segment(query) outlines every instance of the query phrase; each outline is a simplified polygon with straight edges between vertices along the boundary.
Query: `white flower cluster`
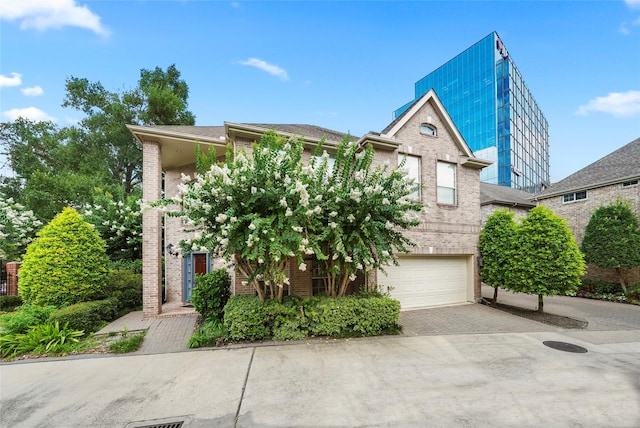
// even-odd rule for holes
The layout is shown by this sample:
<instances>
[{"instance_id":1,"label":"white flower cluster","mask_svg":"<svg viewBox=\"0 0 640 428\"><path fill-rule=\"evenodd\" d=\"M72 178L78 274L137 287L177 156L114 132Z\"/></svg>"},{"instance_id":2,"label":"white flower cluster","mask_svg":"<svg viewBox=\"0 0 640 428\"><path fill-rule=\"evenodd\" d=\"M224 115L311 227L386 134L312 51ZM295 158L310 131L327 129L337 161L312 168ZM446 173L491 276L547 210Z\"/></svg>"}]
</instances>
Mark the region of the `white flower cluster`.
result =
<instances>
[{"instance_id":1,"label":"white flower cluster","mask_svg":"<svg viewBox=\"0 0 640 428\"><path fill-rule=\"evenodd\" d=\"M24 206L15 202L12 197L8 199L0 198L0 258L13 257L17 257L31 240L34 233L42 224L35 216L31 210L27 210Z\"/></svg>"}]
</instances>

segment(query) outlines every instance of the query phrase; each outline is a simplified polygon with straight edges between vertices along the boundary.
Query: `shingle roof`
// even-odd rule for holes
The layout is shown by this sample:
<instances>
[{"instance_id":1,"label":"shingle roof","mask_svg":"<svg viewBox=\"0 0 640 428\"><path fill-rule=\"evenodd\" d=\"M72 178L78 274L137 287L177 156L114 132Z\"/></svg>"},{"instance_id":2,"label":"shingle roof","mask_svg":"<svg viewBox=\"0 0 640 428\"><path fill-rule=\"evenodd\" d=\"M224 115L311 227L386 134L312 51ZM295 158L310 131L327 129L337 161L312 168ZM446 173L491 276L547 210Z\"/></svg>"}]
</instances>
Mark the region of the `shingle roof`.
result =
<instances>
[{"instance_id":1,"label":"shingle roof","mask_svg":"<svg viewBox=\"0 0 640 428\"><path fill-rule=\"evenodd\" d=\"M321 139L324 135L328 141L341 141L345 134L340 132L313 125L303 124L268 124L244 123L242 124L268 129L272 129L278 132L285 132L299 136L316 138ZM177 125L154 125L150 128L155 128L197 136L212 138L218 138L225 135L225 126L199 126Z\"/></svg>"},{"instance_id":2,"label":"shingle roof","mask_svg":"<svg viewBox=\"0 0 640 428\"><path fill-rule=\"evenodd\" d=\"M518 189L481 182L480 185L480 199L481 205L495 204L512 206L535 207L535 203L530 200L534 197L534 195Z\"/></svg>"},{"instance_id":3,"label":"shingle roof","mask_svg":"<svg viewBox=\"0 0 640 428\"><path fill-rule=\"evenodd\" d=\"M560 194L587 189L595 188L628 180L640 178L640 138L637 139L580 170L560 181L551 185L551 186L538 194L538 198L544 198Z\"/></svg>"},{"instance_id":4,"label":"shingle roof","mask_svg":"<svg viewBox=\"0 0 640 428\"><path fill-rule=\"evenodd\" d=\"M272 129L279 132L284 132L305 137L319 138L326 137L327 140L336 141L341 141L346 134L344 133L313 125L305 124L268 124L246 123L244 124L247 125L259 127L267 129Z\"/></svg>"}]
</instances>

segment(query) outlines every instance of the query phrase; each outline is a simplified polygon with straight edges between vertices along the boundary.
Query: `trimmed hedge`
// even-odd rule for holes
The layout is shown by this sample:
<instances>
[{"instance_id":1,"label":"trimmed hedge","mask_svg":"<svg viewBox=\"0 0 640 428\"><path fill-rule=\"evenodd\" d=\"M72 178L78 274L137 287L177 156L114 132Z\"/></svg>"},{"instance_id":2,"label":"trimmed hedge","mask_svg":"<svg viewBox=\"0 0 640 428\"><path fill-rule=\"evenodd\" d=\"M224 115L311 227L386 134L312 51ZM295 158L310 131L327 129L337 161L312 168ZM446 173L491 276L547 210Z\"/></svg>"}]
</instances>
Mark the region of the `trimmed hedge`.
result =
<instances>
[{"instance_id":1,"label":"trimmed hedge","mask_svg":"<svg viewBox=\"0 0 640 428\"><path fill-rule=\"evenodd\" d=\"M22 305L23 303L22 299L18 296L10 295L6 295L4 296L0 296L0 310L5 311L11 311L18 307Z\"/></svg>"},{"instance_id":2,"label":"trimmed hedge","mask_svg":"<svg viewBox=\"0 0 640 428\"><path fill-rule=\"evenodd\" d=\"M229 333L229 338L235 340L262 340L266 339L283 340L296 340L311 336L349 337L370 336L399 333L402 327L398 324L400 304L397 300L380 296L349 296L341 298L315 297L303 299L292 297L285 297L282 303L271 299L262 304L257 296L232 296L224 309L224 324Z\"/></svg>"},{"instance_id":3,"label":"trimmed hedge","mask_svg":"<svg viewBox=\"0 0 640 428\"><path fill-rule=\"evenodd\" d=\"M74 330L83 330L85 334L96 331L102 326L103 322L109 322L115 319L117 314L119 304L117 298L111 298L104 300L78 303L55 311L49 316L49 323L59 322L62 326L68 324L68 328Z\"/></svg>"}]
</instances>

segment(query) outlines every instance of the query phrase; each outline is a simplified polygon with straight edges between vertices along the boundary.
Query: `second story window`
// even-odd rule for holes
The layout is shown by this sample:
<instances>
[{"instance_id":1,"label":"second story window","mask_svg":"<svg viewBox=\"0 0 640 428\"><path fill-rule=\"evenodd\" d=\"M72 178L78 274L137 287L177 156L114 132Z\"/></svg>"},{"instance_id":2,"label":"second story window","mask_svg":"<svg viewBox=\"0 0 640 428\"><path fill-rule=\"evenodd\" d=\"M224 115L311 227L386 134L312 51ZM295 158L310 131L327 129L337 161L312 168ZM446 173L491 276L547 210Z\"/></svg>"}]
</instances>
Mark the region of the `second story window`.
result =
<instances>
[{"instance_id":1,"label":"second story window","mask_svg":"<svg viewBox=\"0 0 640 428\"><path fill-rule=\"evenodd\" d=\"M404 160L404 167L408 172L406 179L408 180L412 180L414 185L414 190L409 196L408 194L408 199L414 200L421 201L421 189L422 185L421 180L421 158L418 156L398 153L398 165Z\"/></svg>"},{"instance_id":2,"label":"second story window","mask_svg":"<svg viewBox=\"0 0 640 428\"><path fill-rule=\"evenodd\" d=\"M438 161L437 166L437 203L448 205L457 205L456 179L456 165L452 163Z\"/></svg>"},{"instance_id":3,"label":"second story window","mask_svg":"<svg viewBox=\"0 0 640 428\"><path fill-rule=\"evenodd\" d=\"M435 126L432 125L427 123L422 123L420 126L420 133L424 135L435 136L437 135L437 131L435 127Z\"/></svg>"},{"instance_id":4,"label":"second story window","mask_svg":"<svg viewBox=\"0 0 640 428\"><path fill-rule=\"evenodd\" d=\"M583 200L587 199L587 193L586 191L582 191L580 192L576 192L563 195L563 203L575 202L576 201Z\"/></svg>"}]
</instances>

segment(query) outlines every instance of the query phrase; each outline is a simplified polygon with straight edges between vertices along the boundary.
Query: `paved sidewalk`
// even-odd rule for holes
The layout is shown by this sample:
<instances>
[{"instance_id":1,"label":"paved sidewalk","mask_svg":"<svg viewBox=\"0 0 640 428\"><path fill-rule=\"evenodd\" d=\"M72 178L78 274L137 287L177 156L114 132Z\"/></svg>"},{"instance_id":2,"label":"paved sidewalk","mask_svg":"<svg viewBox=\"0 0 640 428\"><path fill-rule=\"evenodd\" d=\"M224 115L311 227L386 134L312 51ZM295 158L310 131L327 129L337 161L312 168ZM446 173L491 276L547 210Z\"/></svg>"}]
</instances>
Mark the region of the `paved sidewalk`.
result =
<instances>
[{"instance_id":1,"label":"paved sidewalk","mask_svg":"<svg viewBox=\"0 0 640 428\"><path fill-rule=\"evenodd\" d=\"M194 331L196 322L198 318L198 314L192 314L167 317L163 317L152 319L143 319L142 311L136 311L128 314L114 321L94 334L101 335L112 333L119 333L126 329L130 334L141 331L147 330L147 333L140 349L134 354L160 354L184 351L188 350L188 341Z\"/></svg>"}]
</instances>

